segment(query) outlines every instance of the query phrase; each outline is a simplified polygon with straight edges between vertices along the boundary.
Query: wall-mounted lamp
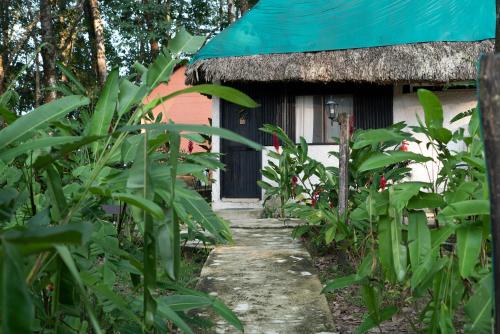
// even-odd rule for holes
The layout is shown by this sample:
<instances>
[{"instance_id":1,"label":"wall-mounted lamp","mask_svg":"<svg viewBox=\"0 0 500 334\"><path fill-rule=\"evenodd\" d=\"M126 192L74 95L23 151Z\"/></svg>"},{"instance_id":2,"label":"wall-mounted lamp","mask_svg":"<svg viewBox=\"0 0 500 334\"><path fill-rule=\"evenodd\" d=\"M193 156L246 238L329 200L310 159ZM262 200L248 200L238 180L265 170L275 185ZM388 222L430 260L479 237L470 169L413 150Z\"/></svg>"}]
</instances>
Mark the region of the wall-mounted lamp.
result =
<instances>
[{"instance_id":1,"label":"wall-mounted lamp","mask_svg":"<svg viewBox=\"0 0 500 334\"><path fill-rule=\"evenodd\" d=\"M329 96L326 100L325 105L326 105L326 109L325 110L327 114L327 116L331 121L331 125L333 125L334 121L338 123L338 104L333 98L333 96Z\"/></svg>"}]
</instances>

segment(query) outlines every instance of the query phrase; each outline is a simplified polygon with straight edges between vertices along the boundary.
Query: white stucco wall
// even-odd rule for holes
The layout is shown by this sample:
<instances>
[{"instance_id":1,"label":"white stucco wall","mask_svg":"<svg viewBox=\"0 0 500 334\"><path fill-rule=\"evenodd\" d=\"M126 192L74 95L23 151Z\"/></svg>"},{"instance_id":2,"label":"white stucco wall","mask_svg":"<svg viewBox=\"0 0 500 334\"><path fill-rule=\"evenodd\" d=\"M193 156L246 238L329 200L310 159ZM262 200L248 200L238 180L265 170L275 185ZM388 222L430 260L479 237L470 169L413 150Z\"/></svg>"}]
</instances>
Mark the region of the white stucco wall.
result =
<instances>
[{"instance_id":1,"label":"white stucco wall","mask_svg":"<svg viewBox=\"0 0 500 334\"><path fill-rule=\"evenodd\" d=\"M468 122L468 118L456 122L451 125L449 121L459 113L474 108L477 104L476 92L473 88L469 90L450 90L436 93L443 105L444 115L444 126L454 133L459 127L467 127ZM394 97L394 102L393 106L394 114L394 123L405 121L408 126L417 126L418 124L416 115L418 114L421 120L424 121L424 114L416 93L408 94L400 94L396 91ZM433 162L425 163L425 166L418 164L413 164L412 180L427 182L434 182L440 167ZM423 142L421 144L411 143L410 150L417 153L422 153L427 156L435 158L435 152L431 149L427 150L426 145L427 141L425 135L421 134L414 134L415 138ZM448 146L451 150L459 150L464 149L456 143L450 142Z\"/></svg>"}]
</instances>

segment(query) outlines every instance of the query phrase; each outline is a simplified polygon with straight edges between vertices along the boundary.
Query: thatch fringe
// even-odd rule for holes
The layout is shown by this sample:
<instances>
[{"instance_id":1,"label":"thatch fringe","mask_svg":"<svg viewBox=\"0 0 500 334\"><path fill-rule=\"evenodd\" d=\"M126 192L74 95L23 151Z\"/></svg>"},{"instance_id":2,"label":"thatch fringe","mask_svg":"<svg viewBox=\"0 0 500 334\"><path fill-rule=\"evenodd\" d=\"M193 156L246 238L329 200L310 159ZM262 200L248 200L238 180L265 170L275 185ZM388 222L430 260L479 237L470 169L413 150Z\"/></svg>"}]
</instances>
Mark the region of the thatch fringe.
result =
<instances>
[{"instance_id":1,"label":"thatch fringe","mask_svg":"<svg viewBox=\"0 0 500 334\"><path fill-rule=\"evenodd\" d=\"M188 84L193 84L207 82L226 82L243 81L266 82L298 81L307 82L336 82L405 83L415 82L442 83L457 81L475 80L477 75L477 62L480 55L493 52L495 44L491 39L478 42L438 42L343 50L303 53L276 54L236 57L218 58L198 61L188 67L186 74Z\"/></svg>"}]
</instances>

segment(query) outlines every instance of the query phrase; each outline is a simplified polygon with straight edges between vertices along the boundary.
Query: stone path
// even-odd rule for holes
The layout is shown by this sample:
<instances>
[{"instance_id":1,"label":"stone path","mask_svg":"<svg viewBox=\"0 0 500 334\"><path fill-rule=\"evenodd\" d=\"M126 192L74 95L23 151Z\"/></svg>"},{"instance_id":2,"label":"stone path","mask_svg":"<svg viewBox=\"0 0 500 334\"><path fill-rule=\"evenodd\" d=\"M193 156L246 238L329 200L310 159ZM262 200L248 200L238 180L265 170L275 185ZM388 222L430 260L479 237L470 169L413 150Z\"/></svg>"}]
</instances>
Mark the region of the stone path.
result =
<instances>
[{"instance_id":1,"label":"stone path","mask_svg":"<svg viewBox=\"0 0 500 334\"><path fill-rule=\"evenodd\" d=\"M291 238L291 226L274 219L258 219L246 217L240 212L229 214L235 244L215 247L209 256L202 271L198 288L222 299L238 316L245 326L245 333L281 334L308 333L333 333L333 321L325 297L320 294L322 287L312 265L310 255L299 242ZM238 333L235 329L222 320L217 319L216 333Z\"/></svg>"}]
</instances>

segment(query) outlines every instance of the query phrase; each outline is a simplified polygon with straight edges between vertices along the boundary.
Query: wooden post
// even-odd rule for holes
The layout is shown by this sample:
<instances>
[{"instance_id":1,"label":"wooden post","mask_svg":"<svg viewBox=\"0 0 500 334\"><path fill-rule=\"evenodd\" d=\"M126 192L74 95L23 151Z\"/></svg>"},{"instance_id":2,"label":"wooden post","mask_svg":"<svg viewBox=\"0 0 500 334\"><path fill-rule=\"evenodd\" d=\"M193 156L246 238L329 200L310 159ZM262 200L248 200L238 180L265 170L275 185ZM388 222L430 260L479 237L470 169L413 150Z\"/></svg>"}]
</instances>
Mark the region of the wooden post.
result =
<instances>
[{"instance_id":1,"label":"wooden post","mask_svg":"<svg viewBox=\"0 0 500 334\"><path fill-rule=\"evenodd\" d=\"M498 153L500 146L500 55L490 55L485 57L481 60L480 79L480 99L479 103L484 139L486 160L488 172L489 187L491 210L491 223L493 247L493 263L495 291L495 333L500 333L500 154Z\"/></svg>"},{"instance_id":2,"label":"wooden post","mask_svg":"<svg viewBox=\"0 0 500 334\"><path fill-rule=\"evenodd\" d=\"M350 122L351 114L346 113L339 114L340 133L339 140L340 138L339 149L339 204L338 202L339 216L341 217L347 212L348 196L349 185L348 184L348 169L349 157L350 127Z\"/></svg>"}]
</instances>

